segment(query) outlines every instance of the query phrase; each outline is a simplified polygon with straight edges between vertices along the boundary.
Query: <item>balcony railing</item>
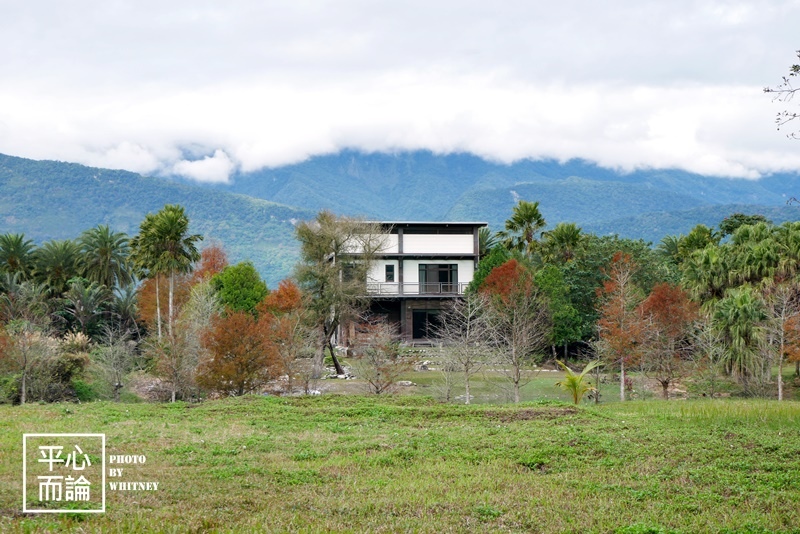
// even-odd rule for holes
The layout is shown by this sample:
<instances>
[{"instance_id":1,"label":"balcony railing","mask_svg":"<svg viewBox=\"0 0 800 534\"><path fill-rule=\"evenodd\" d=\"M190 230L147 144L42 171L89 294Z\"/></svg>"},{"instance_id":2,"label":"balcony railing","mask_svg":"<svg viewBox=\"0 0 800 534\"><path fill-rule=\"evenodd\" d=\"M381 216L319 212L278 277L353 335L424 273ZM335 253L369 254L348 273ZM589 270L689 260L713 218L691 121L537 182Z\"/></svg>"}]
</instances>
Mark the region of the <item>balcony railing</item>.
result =
<instances>
[{"instance_id":1,"label":"balcony railing","mask_svg":"<svg viewBox=\"0 0 800 534\"><path fill-rule=\"evenodd\" d=\"M367 291L370 296L376 296L443 295L449 296L456 295L463 295L468 283L406 283L374 282L367 284Z\"/></svg>"}]
</instances>

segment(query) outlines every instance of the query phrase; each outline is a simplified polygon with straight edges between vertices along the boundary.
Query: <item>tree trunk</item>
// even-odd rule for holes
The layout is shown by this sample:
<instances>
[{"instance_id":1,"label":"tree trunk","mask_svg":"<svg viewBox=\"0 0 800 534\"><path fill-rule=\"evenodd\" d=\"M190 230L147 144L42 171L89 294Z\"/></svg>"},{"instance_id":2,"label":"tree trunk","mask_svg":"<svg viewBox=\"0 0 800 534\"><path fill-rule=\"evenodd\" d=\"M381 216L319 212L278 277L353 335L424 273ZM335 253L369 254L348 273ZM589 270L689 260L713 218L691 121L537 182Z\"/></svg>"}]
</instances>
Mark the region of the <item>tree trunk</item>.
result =
<instances>
[{"instance_id":1,"label":"tree trunk","mask_svg":"<svg viewBox=\"0 0 800 534\"><path fill-rule=\"evenodd\" d=\"M624 402L625 400L625 372L624 359L621 359L620 364L621 362L620 385L620 400Z\"/></svg>"},{"instance_id":2,"label":"tree trunk","mask_svg":"<svg viewBox=\"0 0 800 534\"><path fill-rule=\"evenodd\" d=\"M467 367L465 370L465 404L470 404L470 379L469 370Z\"/></svg>"},{"instance_id":3,"label":"tree trunk","mask_svg":"<svg viewBox=\"0 0 800 534\"><path fill-rule=\"evenodd\" d=\"M328 341L324 324L319 324L317 349L312 362L312 370L311 379L320 379L324 362L324 351Z\"/></svg>"},{"instance_id":4,"label":"tree trunk","mask_svg":"<svg viewBox=\"0 0 800 534\"><path fill-rule=\"evenodd\" d=\"M174 270L170 270L169 287L169 291L168 314L168 334L171 341L173 338L173 328L174 306Z\"/></svg>"},{"instance_id":5,"label":"tree trunk","mask_svg":"<svg viewBox=\"0 0 800 534\"><path fill-rule=\"evenodd\" d=\"M338 359L334 351L334 348L332 344L329 339L328 345L331 356L337 375L344 375L345 372Z\"/></svg>"},{"instance_id":6,"label":"tree trunk","mask_svg":"<svg viewBox=\"0 0 800 534\"><path fill-rule=\"evenodd\" d=\"M781 401L783 400L783 381L782 374L784 358L784 337L785 336L781 335L780 348L778 365L779 369L778 374L778 400Z\"/></svg>"},{"instance_id":7,"label":"tree trunk","mask_svg":"<svg viewBox=\"0 0 800 534\"><path fill-rule=\"evenodd\" d=\"M162 338L161 310L160 305L160 288L159 290L160 282L160 276L157 272L155 282L156 280L156 315L157 329L158 341L161 342Z\"/></svg>"},{"instance_id":8,"label":"tree trunk","mask_svg":"<svg viewBox=\"0 0 800 534\"><path fill-rule=\"evenodd\" d=\"M26 402L26 381L27 369L23 367L21 381L20 401L20 405L24 405Z\"/></svg>"},{"instance_id":9,"label":"tree trunk","mask_svg":"<svg viewBox=\"0 0 800 534\"><path fill-rule=\"evenodd\" d=\"M668 390L669 386L669 381L661 381L662 391L662 395L665 400L669 400L669 394Z\"/></svg>"}]
</instances>

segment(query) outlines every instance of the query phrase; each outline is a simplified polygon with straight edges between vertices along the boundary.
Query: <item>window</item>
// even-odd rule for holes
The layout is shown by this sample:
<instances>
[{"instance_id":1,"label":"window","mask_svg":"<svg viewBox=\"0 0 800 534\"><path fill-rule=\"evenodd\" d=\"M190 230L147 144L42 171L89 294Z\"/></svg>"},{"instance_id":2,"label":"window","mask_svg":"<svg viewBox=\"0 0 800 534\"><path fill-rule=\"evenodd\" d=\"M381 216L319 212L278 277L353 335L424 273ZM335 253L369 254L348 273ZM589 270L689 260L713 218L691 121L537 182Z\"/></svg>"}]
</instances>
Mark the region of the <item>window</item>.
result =
<instances>
[{"instance_id":1,"label":"window","mask_svg":"<svg viewBox=\"0 0 800 534\"><path fill-rule=\"evenodd\" d=\"M434 294L449 293L458 293L458 277L457 264L419 264L419 273L420 293Z\"/></svg>"},{"instance_id":2,"label":"window","mask_svg":"<svg viewBox=\"0 0 800 534\"><path fill-rule=\"evenodd\" d=\"M390 264L386 264L388 265L385 265L385 282L395 282L395 266Z\"/></svg>"}]
</instances>

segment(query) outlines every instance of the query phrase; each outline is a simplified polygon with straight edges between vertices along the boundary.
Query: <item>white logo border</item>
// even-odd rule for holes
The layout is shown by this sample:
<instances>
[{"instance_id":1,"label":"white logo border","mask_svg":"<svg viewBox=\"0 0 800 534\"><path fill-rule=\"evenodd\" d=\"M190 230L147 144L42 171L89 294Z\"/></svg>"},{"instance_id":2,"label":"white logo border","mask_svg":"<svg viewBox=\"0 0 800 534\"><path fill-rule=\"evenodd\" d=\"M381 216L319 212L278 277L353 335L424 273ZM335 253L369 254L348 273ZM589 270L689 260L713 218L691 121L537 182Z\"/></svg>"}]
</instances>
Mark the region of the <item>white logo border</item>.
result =
<instances>
[{"instance_id":1,"label":"white logo border","mask_svg":"<svg viewBox=\"0 0 800 534\"><path fill-rule=\"evenodd\" d=\"M22 473L23 491L23 513L105 513L106 509L106 438L105 434L76 433L29 433L23 435L23 469ZM31 509L27 508L27 439L30 437L84 437L101 438L102 444L102 507L98 509L77 510Z\"/></svg>"}]
</instances>

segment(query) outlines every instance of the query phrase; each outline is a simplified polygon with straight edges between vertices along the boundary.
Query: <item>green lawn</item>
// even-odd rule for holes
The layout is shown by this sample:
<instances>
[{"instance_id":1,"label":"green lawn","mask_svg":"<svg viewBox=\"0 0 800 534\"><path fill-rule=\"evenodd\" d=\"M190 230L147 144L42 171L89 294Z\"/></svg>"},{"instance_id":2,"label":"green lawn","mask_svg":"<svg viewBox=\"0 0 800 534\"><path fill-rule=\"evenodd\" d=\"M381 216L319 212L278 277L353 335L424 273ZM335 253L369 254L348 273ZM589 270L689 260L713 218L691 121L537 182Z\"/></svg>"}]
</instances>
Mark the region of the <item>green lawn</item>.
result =
<instances>
[{"instance_id":1,"label":"green lawn","mask_svg":"<svg viewBox=\"0 0 800 534\"><path fill-rule=\"evenodd\" d=\"M249 397L197 404L112 404L0 406L0 531L141 532L364 531L477 532L800 532L800 404L793 402L727 400L613 403L577 408L556 401L518 405L446 405L420 396L369 397L331 395L299 398ZM157 492L109 493L105 515L21 515L22 433L106 433L108 454L145 454L148 462L135 468L131 480L160 482Z\"/></svg>"}]
</instances>

